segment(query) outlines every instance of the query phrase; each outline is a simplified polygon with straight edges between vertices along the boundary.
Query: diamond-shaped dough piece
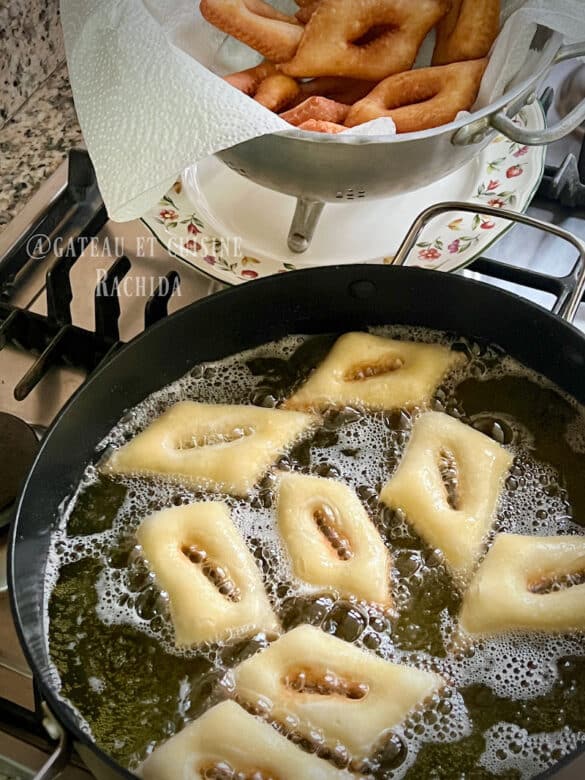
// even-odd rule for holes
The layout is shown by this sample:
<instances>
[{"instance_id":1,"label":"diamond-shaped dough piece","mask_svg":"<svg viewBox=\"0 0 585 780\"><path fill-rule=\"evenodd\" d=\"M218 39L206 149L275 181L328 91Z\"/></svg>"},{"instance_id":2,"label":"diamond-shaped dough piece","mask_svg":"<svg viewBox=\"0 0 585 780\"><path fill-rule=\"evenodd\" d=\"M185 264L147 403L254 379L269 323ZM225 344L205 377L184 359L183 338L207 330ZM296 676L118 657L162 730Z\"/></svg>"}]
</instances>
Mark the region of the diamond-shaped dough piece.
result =
<instances>
[{"instance_id":1,"label":"diamond-shaped dough piece","mask_svg":"<svg viewBox=\"0 0 585 780\"><path fill-rule=\"evenodd\" d=\"M232 701L227 701L213 707L198 719L188 725L178 734L156 749L141 766L140 775L146 780L205 780L216 766L232 770L235 775L239 771L248 778L256 777L255 772L260 772L262 778L276 778L284 780L350 780L354 775L337 769L332 765L314 755L305 752L276 731L273 727L249 714Z\"/></svg>"},{"instance_id":2,"label":"diamond-shaped dough piece","mask_svg":"<svg viewBox=\"0 0 585 780\"><path fill-rule=\"evenodd\" d=\"M241 405L217 405L184 401L173 406L127 444L114 452L103 469L111 473L134 474L164 474L204 489L216 489L240 496L246 494L280 455L314 424L314 417L301 413Z\"/></svg>"},{"instance_id":3,"label":"diamond-shaped dough piece","mask_svg":"<svg viewBox=\"0 0 585 780\"><path fill-rule=\"evenodd\" d=\"M585 584L578 584L551 592L536 592L540 586L568 575L584 574L585 570L585 537L573 536L534 537L509 534L499 534L475 575L464 597L459 622L460 628L467 634L491 635L511 630L562 632L585 630Z\"/></svg>"},{"instance_id":4,"label":"diamond-shaped dough piece","mask_svg":"<svg viewBox=\"0 0 585 780\"><path fill-rule=\"evenodd\" d=\"M220 640L261 631L279 631L279 625L265 592L261 575L251 553L231 521L228 507L222 502L208 502L170 508L153 514L143 520L137 531L137 537L160 588L168 593L177 646L189 646L199 643ZM213 583L207 565L214 571L220 566L224 574ZM189 557L192 550L201 561L195 562ZM225 596L219 591L222 584L227 587Z\"/></svg>"},{"instance_id":5,"label":"diamond-shaped dough piece","mask_svg":"<svg viewBox=\"0 0 585 780\"><path fill-rule=\"evenodd\" d=\"M284 405L289 409L320 409L330 406L355 406L372 410L384 410L419 406L427 404L443 378L450 370L465 361L464 356L442 345L417 343L390 339L363 333L349 333L339 338L321 365L317 367L306 382Z\"/></svg>"},{"instance_id":6,"label":"diamond-shaped dough piece","mask_svg":"<svg viewBox=\"0 0 585 780\"><path fill-rule=\"evenodd\" d=\"M469 576L482 550L483 543L492 526L503 480L512 462L512 456L502 447L488 437L448 415L430 411L421 416L415 423L407 449L396 472L381 492L381 500L390 507L402 509L418 534L433 548L442 550L447 564L455 574L465 578ZM442 453L448 454L456 464L458 501L455 509L449 502L439 464Z\"/></svg>"},{"instance_id":7,"label":"diamond-shaped dough piece","mask_svg":"<svg viewBox=\"0 0 585 780\"><path fill-rule=\"evenodd\" d=\"M297 731L306 736L313 730L319 730L330 745L340 741L356 759L368 755L385 732L401 722L411 710L445 685L443 679L437 675L408 666L390 663L371 653L308 625L301 625L280 638L266 649L240 664L234 671L237 697L252 704L261 699L270 709L270 716L281 722L289 715L298 720ZM316 692L316 686L322 683L332 687Z\"/></svg>"},{"instance_id":8,"label":"diamond-shaped dough piece","mask_svg":"<svg viewBox=\"0 0 585 780\"><path fill-rule=\"evenodd\" d=\"M344 597L352 596L387 607L391 605L390 582L390 555L378 532L354 491L341 483L332 480L292 473L281 476L278 500L278 520L280 533L289 552L296 576L309 584L337 591Z\"/></svg>"}]
</instances>

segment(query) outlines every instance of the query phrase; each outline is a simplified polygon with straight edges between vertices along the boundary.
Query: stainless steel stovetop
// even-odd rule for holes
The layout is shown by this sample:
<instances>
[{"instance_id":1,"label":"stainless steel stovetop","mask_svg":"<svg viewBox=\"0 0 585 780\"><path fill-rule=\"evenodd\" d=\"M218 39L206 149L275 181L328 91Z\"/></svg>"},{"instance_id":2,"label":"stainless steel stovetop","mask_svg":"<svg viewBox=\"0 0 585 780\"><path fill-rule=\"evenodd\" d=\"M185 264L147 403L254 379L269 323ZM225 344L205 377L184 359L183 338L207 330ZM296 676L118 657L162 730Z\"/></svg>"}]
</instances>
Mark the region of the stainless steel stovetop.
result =
<instances>
[{"instance_id":1,"label":"stainless steel stovetop","mask_svg":"<svg viewBox=\"0 0 585 780\"><path fill-rule=\"evenodd\" d=\"M71 304L72 324L81 330L94 331L96 315L95 288L100 278L111 268L114 273L119 256L123 253L130 261L130 268L118 288L120 304L119 337L125 342L144 329L145 306L153 291L169 273L178 272L182 284L169 301L151 309L172 312L219 289L221 285L171 256L159 245L140 221L118 224L105 220L95 238L73 266L70 274L72 298ZM0 780L29 777L46 761L48 745L30 715L34 708L32 676L19 647L12 622L5 585L6 530L0 532L0 697L6 701L0 703ZM85 379L86 371L77 368L51 366L52 356L46 361L50 368L45 373L37 371L36 358L24 350L4 345L5 321L0 325L0 411L22 418L40 432L49 425L66 401ZM490 250L490 259L560 277L569 272L575 260L573 250L563 242L527 228L516 227ZM18 240L62 194L67 184L68 169L66 162L0 236L0 281L3 261ZM45 277L56 257L49 254L34 261L11 288L10 304L44 316L56 302L47 300ZM563 227L585 240L585 205L569 208L539 195L528 210L531 215ZM580 154L584 133L577 134L549 147L547 163L557 169L573 154L572 166ZM491 282L531 299L548 308L554 303L553 296L512 282L503 282L485 277L473 268L462 272L467 276ZM60 222L51 226L67 237L69 229L77 230L89 215L72 210L59 212ZM575 66L558 67L552 74L553 87L560 86L549 114L554 117L563 83ZM582 780L585 776L585 758L556 776L563 780ZM69 780L88 779L89 775L75 758L63 776ZM582 304L575 324L585 332L585 308ZM20 381L20 395L27 394L22 400L15 400L14 391ZM585 157L584 153L581 178L585 181ZM26 374L28 379L23 390L21 379Z\"/></svg>"}]
</instances>

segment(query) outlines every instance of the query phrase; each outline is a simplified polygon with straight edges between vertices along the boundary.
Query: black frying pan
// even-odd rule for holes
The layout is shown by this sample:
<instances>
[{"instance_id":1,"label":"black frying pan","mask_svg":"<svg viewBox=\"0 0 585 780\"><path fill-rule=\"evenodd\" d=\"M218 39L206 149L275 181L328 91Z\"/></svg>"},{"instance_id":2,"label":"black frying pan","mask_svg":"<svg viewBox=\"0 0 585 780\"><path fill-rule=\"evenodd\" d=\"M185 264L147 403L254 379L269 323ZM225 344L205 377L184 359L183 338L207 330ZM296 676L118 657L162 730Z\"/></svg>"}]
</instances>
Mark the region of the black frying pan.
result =
<instances>
[{"instance_id":1,"label":"black frying pan","mask_svg":"<svg viewBox=\"0 0 585 780\"><path fill-rule=\"evenodd\" d=\"M150 329L121 350L109 363L96 372L64 409L47 434L22 491L12 529L9 557L9 583L15 620L22 644L43 698L58 721L73 738L91 769L99 777L133 777L104 754L80 728L78 716L58 698L49 673L47 628L44 617L44 574L50 534L64 498L75 488L96 447L124 413L154 391L184 375L194 364L218 359L294 333L311 334L352 331L385 324L424 326L499 345L510 355L548 378L585 405L585 338L573 325L533 304L492 287L456 276L416 269L373 266L344 266L314 269L268 278L222 292L189 306ZM424 221L437 212L436 208L423 215L407 240L411 245ZM585 247L558 229L545 227L572 242L585 261ZM585 279L584 275L566 309L574 313ZM66 746L62 739L62 752L42 777L52 777Z\"/></svg>"}]
</instances>

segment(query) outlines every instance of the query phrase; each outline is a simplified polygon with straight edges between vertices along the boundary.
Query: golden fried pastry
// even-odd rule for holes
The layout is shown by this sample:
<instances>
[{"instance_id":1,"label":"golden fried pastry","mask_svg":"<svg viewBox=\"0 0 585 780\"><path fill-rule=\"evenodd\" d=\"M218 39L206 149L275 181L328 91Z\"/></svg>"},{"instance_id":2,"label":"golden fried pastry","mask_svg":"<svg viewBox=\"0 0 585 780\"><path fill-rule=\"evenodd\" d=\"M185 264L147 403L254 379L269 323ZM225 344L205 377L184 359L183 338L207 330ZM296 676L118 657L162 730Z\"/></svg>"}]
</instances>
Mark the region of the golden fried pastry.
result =
<instances>
[{"instance_id":1,"label":"golden fried pastry","mask_svg":"<svg viewBox=\"0 0 585 780\"><path fill-rule=\"evenodd\" d=\"M585 630L585 584L582 578L585 571L585 536L571 536L532 537L508 534L499 534L478 570L465 595L458 623L463 632L474 635L489 635L516 630L562 632Z\"/></svg>"},{"instance_id":2,"label":"golden fried pastry","mask_svg":"<svg viewBox=\"0 0 585 780\"><path fill-rule=\"evenodd\" d=\"M297 126L299 129L311 132L316 132L330 134L338 134L347 130L346 126L335 123L322 120L310 119Z\"/></svg>"},{"instance_id":3,"label":"golden fried pastry","mask_svg":"<svg viewBox=\"0 0 585 780\"><path fill-rule=\"evenodd\" d=\"M319 5L322 0L310 0L309 2L305 2L300 9L295 15L298 21L306 25Z\"/></svg>"},{"instance_id":4,"label":"golden fried pastry","mask_svg":"<svg viewBox=\"0 0 585 780\"><path fill-rule=\"evenodd\" d=\"M366 97L352 107L345 122L346 126L353 127L381 117L388 117L393 120L399 133L408 133L429 129L452 122L460 111L469 110L477 98L483 74L487 65L487 59L483 59L438 67L417 69L389 77L383 81Z\"/></svg>"},{"instance_id":5,"label":"golden fried pastry","mask_svg":"<svg viewBox=\"0 0 585 780\"><path fill-rule=\"evenodd\" d=\"M428 411L415 422L407 449L394 475L383 489L380 498L387 506L404 511L409 522L430 547L441 550L450 569L461 578L467 579L480 555L487 536L492 527L503 481L512 462L512 455L490 438L446 414Z\"/></svg>"},{"instance_id":6,"label":"golden fried pastry","mask_svg":"<svg viewBox=\"0 0 585 780\"><path fill-rule=\"evenodd\" d=\"M369 93L373 86L372 82L350 79L326 77L300 82L279 73L275 65L267 61L257 66L225 76L223 79L239 90L276 112L286 109L293 110L305 103L311 109L302 115L290 114L297 121L292 121L285 116L285 120L297 126L309 121L309 129L320 132L343 132L346 128L337 123L344 120L351 105ZM338 107L335 111L331 111L332 105L325 113L315 110L319 104L310 104L306 102L311 98L326 102L324 107L330 103L343 104L344 108Z\"/></svg>"},{"instance_id":7,"label":"golden fried pastry","mask_svg":"<svg viewBox=\"0 0 585 780\"><path fill-rule=\"evenodd\" d=\"M140 434L112 454L103 467L105 473L164 475L203 489L222 490L233 495L245 495L285 449L292 445L305 432L312 427L315 419L308 415L244 405L209 404L184 401L176 404L155 420Z\"/></svg>"},{"instance_id":8,"label":"golden fried pastry","mask_svg":"<svg viewBox=\"0 0 585 780\"><path fill-rule=\"evenodd\" d=\"M294 16L288 16L279 12L272 6L262 0L200 0L200 10L206 20L224 32L231 35L259 52L272 62L287 62L294 56L303 34L303 27Z\"/></svg>"},{"instance_id":9,"label":"golden fried pastry","mask_svg":"<svg viewBox=\"0 0 585 780\"><path fill-rule=\"evenodd\" d=\"M243 662L234 670L236 694L240 699L253 705L260 700L272 706L268 716L280 721L292 715L298 722L297 731L307 737L315 729L321 731L329 745L339 742L349 750L354 759L368 755L387 731L402 721L410 711L444 687L444 680L436 674L405 665L388 662L371 652L362 650L313 626L301 625L284 635L266 649Z\"/></svg>"},{"instance_id":10,"label":"golden fried pastry","mask_svg":"<svg viewBox=\"0 0 585 780\"><path fill-rule=\"evenodd\" d=\"M291 558L294 572L298 578L320 589L332 589L345 597L354 597L388 608L391 604L390 581L391 560L389 552L355 492L345 485L334 480L291 473L281 476L278 500L278 522L280 533Z\"/></svg>"},{"instance_id":11,"label":"golden fried pastry","mask_svg":"<svg viewBox=\"0 0 585 780\"><path fill-rule=\"evenodd\" d=\"M298 82L291 78L280 73L272 63L265 62L255 67L224 76L226 81L239 90L256 100L270 110L278 112L294 104L298 97L302 98L301 88Z\"/></svg>"},{"instance_id":12,"label":"golden fried pastry","mask_svg":"<svg viewBox=\"0 0 585 780\"><path fill-rule=\"evenodd\" d=\"M333 406L353 406L373 410L384 410L425 405L430 400L438 385L447 373L465 360L463 356L442 345L418 343L394 340L365 333L348 333L339 338L323 362L284 405L288 409L321 409Z\"/></svg>"},{"instance_id":13,"label":"golden fried pastry","mask_svg":"<svg viewBox=\"0 0 585 780\"><path fill-rule=\"evenodd\" d=\"M278 73L276 66L269 62L264 62L252 68L230 74L223 79L242 92L250 96L253 96L262 82L270 76Z\"/></svg>"},{"instance_id":14,"label":"golden fried pastry","mask_svg":"<svg viewBox=\"0 0 585 780\"><path fill-rule=\"evenodd\" d=\"M350 106L367 95L375 87L375 82L356 79L337 77L321 77L300 82L301 94L301 98L299 102L309 97L318 96L325 97Z\"/></svg>"},{"instance_id":15,"label":"golden fried pastry","mask_svg":"<svg viewBox=\"0 0 585 780\"><path fill-rule=\"evenodd\" d=\"M352 780L355 776L296 746L269 725L249 714L234 702L226 701L214 706L154 751L143 763L139 775L146 780L208 780L212 778L245 778L249 780L300 780Z\"/></svg>"},{"instance_id":16,"label":"golden fried pastry","mask_svg":"<svg viewBox=\"0 0 585 780\"><path fill-rule=\"evenodd\" d=\"M168 593L176 645L182 647L263 631L278 632L280 627L266 595L260 573L253 556L233 524L226 504L219 502L209 502L169 508L153 514L143 520L137 531L137 538L159 586Z\"/></svg>"},{"instance_id":17,"label":"golden fried pastry","mask_svg":"<svg viewBox=\"0 0 585 780\"><path fill-rule=\"evenodd\" d=\"M447 15L440 21L437 27L437 39L432 61L432 65L443 65L468 60L474 60L486 57L499 33L500 25L500 0L452 0L451 8Z\"/></svg>"},{"instance_id":18,"label":"golden fried pastry","mask_svg":"<svg viewBox=\"0 0 585 780\"><path fill-rule=\"evenodd\" d=\"M281 118L293 125L297 126L301 125L309 120L314 120L331 123L342 124L346 117L349 111L349 107L345 104L334 101L324 97L315 97L308 98L297 106L281 114Z\"/></svg>"},{"instance_id":19,"label":"golden fried pastry","mask_svg":"<svg viewBox=\"0 0 585 780\"><path fill-rule=\"evenodd\" d=\"M281 67L288 75L304 78L316 76L344 76L370 80L378 80L412 67L419 49L428 32L439 21L449 8L449 0L417 0L414 8L412 0L321 0L305 28L298 50L292 60Z\"/></svg>"},{"instance_id":20,"label":"golden fried pastry","mask_svg":"<svg viewBox=\"0 0 585 780\"><path fill-rule=\"evenodd\" d=\"M277 113L291 104L300 92L300 88L297 82L290 77L283 74L278 73L269 76L263 81L259 85L254 95L254 99L268 109Z\"/></svg>"}]
</instances>

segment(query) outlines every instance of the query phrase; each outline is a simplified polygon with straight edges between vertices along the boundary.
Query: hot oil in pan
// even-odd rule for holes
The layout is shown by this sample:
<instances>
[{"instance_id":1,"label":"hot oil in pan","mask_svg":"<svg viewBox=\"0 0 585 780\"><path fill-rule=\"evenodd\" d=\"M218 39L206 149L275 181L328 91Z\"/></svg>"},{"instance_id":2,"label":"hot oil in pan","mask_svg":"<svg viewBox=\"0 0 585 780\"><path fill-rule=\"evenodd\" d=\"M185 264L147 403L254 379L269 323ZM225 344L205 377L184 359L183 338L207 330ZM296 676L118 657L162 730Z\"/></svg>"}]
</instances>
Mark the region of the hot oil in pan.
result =
<instances>
[{"instance_id":1,"label":"hot oil in pan","mask_svg":"<svg viewBox=\"0 0 585 780\"><path fill-rule=\"evenodd\" d=\"M274 526L275 478L269 474L246 502L227 497L234 520L259 562L270 597L286 630L305 622L388 658L437 671L454 684L425 709L394 730L361 769L378 778L530 777L550 766L585 739L585 648L580 637L511 636L481 643L473 652L457 655L447 649L461 600L439 555L425 546L401 515L378 504L378 492L397 466L410 434L413 419L406 411L366 415L350 408L326 413L321 429L279 461L278 467L343 480L355 489L390 548L395 565L393 589L399 615L391 619L370 607L306 590L294 579ZM122 764L135 768L150 750L230 693L223 678L227 670L268 644L265 635L180 653L174 648L166 604L135 545L134 529L149 511L211 497L161 481L128 478L117 482L101 477L90 467L75 503L55 536L48 576L53 589L49 605L51 655L62 684L62 694L81 712L97 742ZM458 417L512 449L516 457L498 510L498 530L542 534L585 533L585 427L583 412L527 371L496 351L461 341L452 345L471 356L467 367L436 393L434 408ZM196 367L191 374L147 400L117 425L105 444L118 447L179 399L277 406L325 355L335 339L293 337L217 364ZM394 328L382 332L395 337L434 342L447 340L435 332Z\"/></svg>"}]
</instances>

